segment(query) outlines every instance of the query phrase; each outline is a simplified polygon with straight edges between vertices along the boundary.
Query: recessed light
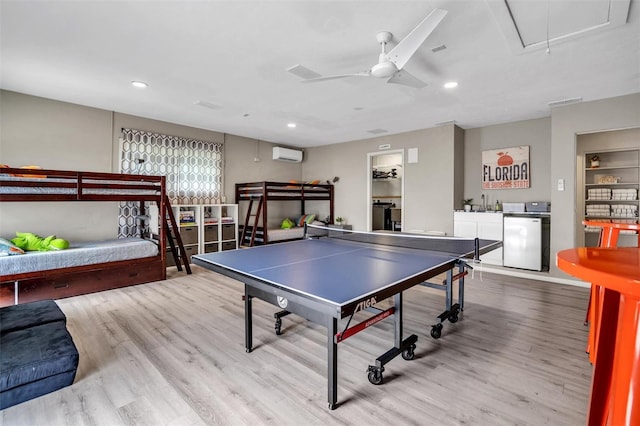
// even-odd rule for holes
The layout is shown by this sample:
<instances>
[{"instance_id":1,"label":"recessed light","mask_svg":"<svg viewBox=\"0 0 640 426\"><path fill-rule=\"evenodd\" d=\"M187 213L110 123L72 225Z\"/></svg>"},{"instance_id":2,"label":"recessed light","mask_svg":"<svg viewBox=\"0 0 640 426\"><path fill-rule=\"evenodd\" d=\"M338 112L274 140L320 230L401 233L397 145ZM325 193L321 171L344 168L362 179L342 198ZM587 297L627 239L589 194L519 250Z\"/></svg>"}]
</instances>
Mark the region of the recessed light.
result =
<instances>
[{"instance_id":1,"label":"recessed light","mask_svg":"<svg viewBox=\"0 0 640 426\"><path fill-rule=\"evenodd\" d=\"M131 81L131 84L135 87L140 88L144 88L148 87L148 84L142 81Z\"/></svg>"},{"instance_id":2,"label":"recessed light","mask_svg":"<svg viewBox=\"0 0 640 426\"><path fill-rule=\"evenodd\" d=\"M296 128L296 124L294 123L289 123L288 122L287 127L292 128Z\"/></svg>"},{"instance_id":3,"label":"recessed light","mask_svg":"<svg viewBox=\"0 0 640 426\"><path fill-rule=\"evenodd\" d=\"M454 81L450 81L452 82L447 82L444 84L444 88L449 89L454 88L458 86L458 83Z\"/></svg>"}]
</instances>

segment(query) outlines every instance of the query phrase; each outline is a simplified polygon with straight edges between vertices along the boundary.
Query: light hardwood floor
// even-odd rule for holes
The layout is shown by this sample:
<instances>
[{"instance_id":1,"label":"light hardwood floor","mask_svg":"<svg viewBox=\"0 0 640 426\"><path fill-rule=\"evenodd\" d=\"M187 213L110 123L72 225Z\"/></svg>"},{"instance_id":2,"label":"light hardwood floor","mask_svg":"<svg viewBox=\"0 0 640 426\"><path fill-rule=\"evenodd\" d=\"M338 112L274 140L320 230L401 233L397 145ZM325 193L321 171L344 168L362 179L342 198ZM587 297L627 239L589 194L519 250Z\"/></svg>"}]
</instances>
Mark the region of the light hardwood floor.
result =
<instances>
[{"instance_id":1,"label":"light hardwood floor","mask_svg":"<svg viewBox=\"0 0 640 426\"><path fill-rule=\"evenodd\" d=\"M588 329L583 325L589 289L476 272L474 279L467 279L464 313L456 324L445 323L442 339L430 338L430 326L443 308L443 292L418 286L405 292L405 334L418 334L416 357L412 362L398 357L386 366L383 385L375 386L367 381L366 367L392 346L392 321L386 320L339 344L338 409L327 410L325 329L293 315L283 318L283 336L275 336L272 306L258 300L254 301L254 352L245 354L242 284L194 266L194 275L172 272L166 281L59 300L81 357L74 385L0 412L0 425L197 425L208 424L233 425L316 425L339 424L359 425L406 424L433 425L584 425L592 371L585 350Z\"/></svg>"}]
</instances>

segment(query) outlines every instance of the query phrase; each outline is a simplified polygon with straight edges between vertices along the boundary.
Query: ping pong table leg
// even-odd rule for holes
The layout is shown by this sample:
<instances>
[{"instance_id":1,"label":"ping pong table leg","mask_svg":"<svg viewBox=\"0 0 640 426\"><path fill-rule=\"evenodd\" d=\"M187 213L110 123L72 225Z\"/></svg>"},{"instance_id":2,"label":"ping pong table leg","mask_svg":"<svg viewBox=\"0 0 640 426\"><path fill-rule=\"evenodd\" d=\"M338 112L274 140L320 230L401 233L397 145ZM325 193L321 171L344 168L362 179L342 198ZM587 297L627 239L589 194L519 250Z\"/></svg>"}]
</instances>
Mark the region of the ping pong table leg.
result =
<instances>
[{"instance_id":1,"label":"ping pong table leg","mask_svg":"<svg viewBox=\"0 0 640 426\"><path fill-rule=\"evenodd\" d=\"M245 304L245 348L247 353L250 353L252 350L252 296L249 295L247 286L245 283L245 298L244 296Z\"/></svg>"},{"instance_id":2,"label":"ping pong table leg","mask_svg":"<svg viewBox=\"0 0 640 426\"><path fill-rule=\"evenodd\" d=\"M335 337L338 332L337 319L332 317L327 320L327 343L328 353L327 362L328 370L327 374L328 380L328 408L333 411L336 407L337 399L337 379L338 375L337 370L337 344Z\"/></svg>"},{"instance_id":3,"label":"ping pong table leg","mask_svg":"<svg viewBox=\"0 0 640 426\"><path fill-rule=\"evenodd\" d=\"M394 296L394 303L395 307L394 318L394 345L397 349L402 347L403 331L403 322L402 303L403 305L402 291Z\"/></svg>"},{"instance_id":4,"label":"ping pong table leg","mask_svg":"<svg viewBox=\"0 0 640 426\"><path fill-rule=\"evenodd\" d=\"M460 278L458 280L458 301L459 309L462 313L464 306L464 280L465 264L464 262L460 262L458 266Z\"/></svg>"},{"instance_id":5,"label":"ping pong table leg","mask_svg":"<svg viewBox=\"0 0 640 426\"><path fill-rule=\"evenodd\" d=\"M447 272L446 284L445 295L446 293L445 307L446 311L451 311L452 303L452 296L453 290L452 292L453 282L453 269L449 269Z\"/></svg>"},{"instance_id":6,"label":"ping pong table leg","mask_svg":"<svg viewBox=\"0 0 640 426\"><path fill-rule=\"evenodd\" d=\"M447 271L446 276L447 276L443 283L439 288L444 288L445 294L445 311L443 312L437 317L439 322L433 325L430 333L433 338L437 339L441 337L443 326L443 321L448 320L452 323L458 322L459 314L462 310L464 294L464 276L466 273L464 263L458 263L459 272L454 277L453 272L453 267ZM459 281L458 294L458 303L453 304L453 284L457 279Z\"/></svg>"}]
</instances>

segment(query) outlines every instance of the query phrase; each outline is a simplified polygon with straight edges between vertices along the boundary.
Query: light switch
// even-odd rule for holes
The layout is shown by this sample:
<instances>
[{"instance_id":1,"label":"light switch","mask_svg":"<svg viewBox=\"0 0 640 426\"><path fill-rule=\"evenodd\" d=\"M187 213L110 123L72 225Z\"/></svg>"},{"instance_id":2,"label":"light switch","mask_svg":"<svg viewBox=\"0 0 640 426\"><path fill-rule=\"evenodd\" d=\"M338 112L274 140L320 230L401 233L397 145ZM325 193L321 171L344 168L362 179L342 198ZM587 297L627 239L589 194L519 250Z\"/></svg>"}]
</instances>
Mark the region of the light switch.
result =
<instances>
[{"instance_id":1,"label":"light switch","mask_svg":"<svg viewBox=\"0 0 640 426\"><path fill-rule=\"evenodd\" d=\"M407 150L408 154L408 163L418 163L418 148L410 148Z\"/></svg>"},{"instance_id":2,"label":"light switch","mask_svg":"<svg viewBox=\"0 0 640 426\"><path fill-rule=\"evenodd\" d=\"M558 179L557 188L558 191L564 191L565 189L565 184L564 179Z\"/></svg>"}]
</instances>

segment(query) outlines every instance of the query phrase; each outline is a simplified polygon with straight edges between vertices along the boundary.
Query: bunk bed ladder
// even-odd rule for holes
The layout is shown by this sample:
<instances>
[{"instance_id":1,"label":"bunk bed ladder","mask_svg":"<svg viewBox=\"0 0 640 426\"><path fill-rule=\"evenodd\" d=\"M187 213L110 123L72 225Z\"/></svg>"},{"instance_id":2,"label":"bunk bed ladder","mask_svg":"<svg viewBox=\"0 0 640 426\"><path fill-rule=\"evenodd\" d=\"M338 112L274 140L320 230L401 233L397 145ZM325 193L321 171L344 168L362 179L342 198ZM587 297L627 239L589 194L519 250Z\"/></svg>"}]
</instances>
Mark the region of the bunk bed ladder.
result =
<instances>
[{"instance_id":1,"label":"bunk bed ladder","mask_svg":"<svg viewBox=\"0 0 640 426\"><path fill-rule=\"evenodd\" d=\"M250 197L249 203L240 240L240 245L246 245L245 242L248 237L249 239L249 247L253 247L255 242L255 237L257 232L260 215L262 211L263 203L263 197L260 195ZM252 228L250 238L247 234L247 231L250 217L254 216L254 220ZM253 204L257 199L257 208L255 214L252 214Z\"/></svg>"},{"instance_id":2,"label":"bunk bed ladder","mask_svg":"<svg viewBox=\"0 0 640 426\"><path fill-rule=\"evenodd\" d=\"M189 262L180 234L179 230L169 199L165 195L165 227L167 235L167 239L170 245L172 253L174 257L176 265L179 271L182 271L180 262L181 258L184 264L187 274L191 274L192 273Z\"/></svg>"}]
</instances>

